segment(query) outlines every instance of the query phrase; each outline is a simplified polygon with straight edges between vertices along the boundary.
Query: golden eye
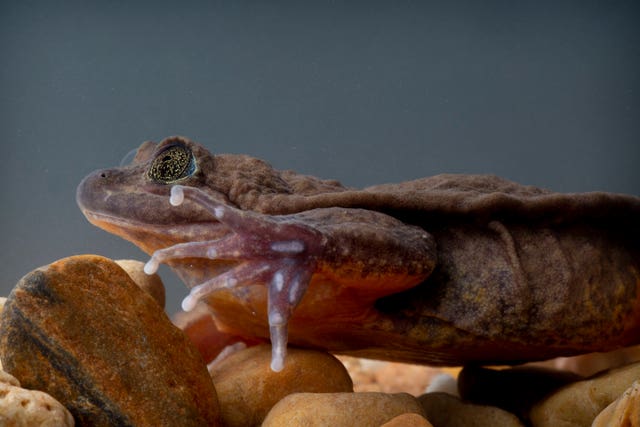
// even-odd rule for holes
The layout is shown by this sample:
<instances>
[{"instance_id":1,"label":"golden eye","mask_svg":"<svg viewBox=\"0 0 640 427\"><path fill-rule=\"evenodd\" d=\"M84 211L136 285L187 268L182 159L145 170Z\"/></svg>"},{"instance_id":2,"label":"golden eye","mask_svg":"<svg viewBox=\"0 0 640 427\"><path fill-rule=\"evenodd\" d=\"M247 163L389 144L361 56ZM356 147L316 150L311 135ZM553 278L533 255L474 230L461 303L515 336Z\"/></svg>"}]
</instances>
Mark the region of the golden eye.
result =
<instances>
[{"instance_id":1,"label":"golden eye","mask_svg":"<svg viewBox=\"0 0 640 427\"><path fill-rule=\"evenodd\" d=\"M153 161L146 175L152 180L159 183L169 184L189 176L193 174L195 170L195 162L191 152L185 145L170 145L158 154Z\"/></svg>"}]
</instances>

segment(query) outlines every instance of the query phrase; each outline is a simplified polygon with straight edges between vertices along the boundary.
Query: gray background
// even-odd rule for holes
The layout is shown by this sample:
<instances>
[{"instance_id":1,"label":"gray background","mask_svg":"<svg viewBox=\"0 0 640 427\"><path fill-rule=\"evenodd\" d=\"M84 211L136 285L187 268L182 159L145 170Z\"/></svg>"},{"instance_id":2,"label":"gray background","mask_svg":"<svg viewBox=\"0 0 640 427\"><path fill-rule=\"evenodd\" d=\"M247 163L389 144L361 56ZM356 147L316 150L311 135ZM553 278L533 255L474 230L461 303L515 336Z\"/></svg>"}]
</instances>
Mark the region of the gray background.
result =
<instances>
[{"instance_id":1,"label":"gray background","mask_svg":"<svg viewBox=\"0 0 640 427\"><path fill-rule=\"evenodd\" d=\"M637 2L538 2L490 1L450 2L234 2L101 1L97 2L0 1L0 108L2 204L1 217L0 295L6 295L20 277L36 267L73 254L96 253L115 258L148 258L135 247L88 224L75 205L75 187L82 177L94 169L117 165L124 155L143 141L180 133L207 145L214 152L246 153L266 159L278 168L289 168L358 186L409 179L443 172L494 173L525 183L567 192L597 190L640 194L640 8ZM170 313L176 309L186 290L167 269L161 270L168 289Z\"/></svg>"}]
</instances>

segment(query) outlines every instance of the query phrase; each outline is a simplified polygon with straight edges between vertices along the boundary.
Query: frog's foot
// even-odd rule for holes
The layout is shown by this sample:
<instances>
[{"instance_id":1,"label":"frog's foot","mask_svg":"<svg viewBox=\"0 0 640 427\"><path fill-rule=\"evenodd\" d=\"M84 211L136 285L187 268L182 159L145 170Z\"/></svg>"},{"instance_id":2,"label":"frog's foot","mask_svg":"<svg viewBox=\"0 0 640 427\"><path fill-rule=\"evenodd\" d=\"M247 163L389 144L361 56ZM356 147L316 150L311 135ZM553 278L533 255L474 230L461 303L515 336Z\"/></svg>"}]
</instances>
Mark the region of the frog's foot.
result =
<instances>
[{"instance_id":1,"label":"frog's foot","mask_svg":"<svg viewBox=\"0 0 640 427\"><path fill-rule=\"evenodd\" d=\"M283 368L288 335L287 324L292 312L303 297L324 244L324 239L320 232L289 217L270 216L242 210L223 204L198 188L175 185L171 190L170 204L178 206L187 198L211 212L219 222L228 227L233 232L217 240L183 243L155 251L145 266L145 272L150 275L156 271L160 263L177 258L203 258L239 261L237 266L192 288L189 295L184 299L182 306L185 311L193 309L199 300L217 290L249 284L264 283L268 288L268 320L272 345L272 370L279 371Z\"/></svg>"}]
</instances>

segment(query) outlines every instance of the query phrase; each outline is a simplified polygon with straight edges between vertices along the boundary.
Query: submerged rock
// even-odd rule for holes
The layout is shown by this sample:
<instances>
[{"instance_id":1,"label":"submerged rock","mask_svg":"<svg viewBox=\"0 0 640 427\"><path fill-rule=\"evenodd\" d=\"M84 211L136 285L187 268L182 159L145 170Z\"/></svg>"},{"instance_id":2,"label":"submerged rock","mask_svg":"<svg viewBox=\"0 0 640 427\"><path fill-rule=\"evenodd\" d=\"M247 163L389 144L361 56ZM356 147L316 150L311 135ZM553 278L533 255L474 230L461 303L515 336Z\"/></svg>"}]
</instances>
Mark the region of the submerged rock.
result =
<instances>
[{"instance_id":1,"label":"submerged rock","mask_svg":"<svg viewBox=\"0 0 640 427\"><path fill-rule=\"evenodd\" d=\"M210 371L218 393L223 422L228 427L259 426L271 408L280 400L290 394L300 392L324 393L333 392L349 392L353 390L352 381L343 365L332 355L318 351L289 348L284 369L280 372L271 371L271 345L260 345L236 352L215 365Z\"/></svg>"},{"instance_id":2,"label":"submerged rock","mask_svg":"<svg viewBox=\"0 0 640 427\"><path fill-rule=\"evenodd\" d=\"M395 417L389 421L383 424L381 427L433 427L433 425L425 418L418 414L414 413L406 413Z\"/></svg>"},{"instance_id":3,"label":"submerged rock","mask_svg":"<svg viewBox=\"0 0 640 427\"><path fill-rule=\"evenodd\" d=\"M633 382L631 387L624 392L619 398L604 409L594 420L592 427L640 427L640 380Z\"/></svg>"},{"instance_id":4,"label":"submerged rock","mask_svg":"<svg viewBox=\"0 0 640 427\"><path fill-rule=\"evenodd\" d=\"M164 285L158 273L149 275L144 272L144 267L145 263L137 260L123 259L114 261L129 275L136 285L153 297L153 298L163 309L165 306L166 298Z\"/></svg>"},{"instance_id":5,"label":"submerged rock","mask_svg":"<svg viewBox=\"0 0 640 427\"><path fill-rule=\"evenodd\" d=\"M575 427L591 425L598 414L623 394L640 376L640 361L630 365L605 372L588 379L571 384L560 389L543 400L532 409L530 416L533 426L538 427L554 426Z\"/></svg>"},{"instance_id":6,"label":"submerged rock","mask_svg":"<svg viewBox=\"0 0 640 427\"><path fill-rule=\"evenodd\" d=\"M499 426L504 427L523 427L524 425L515 415L497 407L492 406L480 405L464 402L457 397L441 392L435 392L433 393L426 393L418 398L426 413L426 418L432 423L434 427L456 427L460 426L487 427Z\"/></svg>"},{"instance_id":7,"label":"submerged rock","mask_svg":"<svg viewBox=\"0 0 640 427\"><path fill-rule=\"evenodd\" d=\"M423 408L415 397L406 393L391 394L376 392L359 392L357 393L298 393L287 396L274 406L265 419L261 427L297 427L320 426L345 427L360 426L380 426L398 416L407 413L415 413L423 417L425 413Z\"/></svg>"},{"instance_id":8,"label":"submerged rock","mask_svg":"<svg viewBox=\"0 0 640 427\"><path fill-rule=\"evenodd\" d=\"M41 391L22 389L17 379L4 371L0 370L0 426L55 427L75 426L73 417L63 405L51 396Z\"/></svg>"},{"instance_id":9,"label":"submerged rock","mask_svg":"<svg viewBox=\"0 0 640 427\"><path fill-rule=\"evenodd\" d=\"M205 365L198 352L182 332L174 326L156 302L133 282L124 270L112 261L103 257L86 255L66 258L32 272L22 278L9 297L0 318L0 357L6 370L19 379L24 387L45 391L57 399L67 407L79 425L108 426L180 425L187 426L217 425L219 419L217 397Z\"/></svg>"}]
</instances>

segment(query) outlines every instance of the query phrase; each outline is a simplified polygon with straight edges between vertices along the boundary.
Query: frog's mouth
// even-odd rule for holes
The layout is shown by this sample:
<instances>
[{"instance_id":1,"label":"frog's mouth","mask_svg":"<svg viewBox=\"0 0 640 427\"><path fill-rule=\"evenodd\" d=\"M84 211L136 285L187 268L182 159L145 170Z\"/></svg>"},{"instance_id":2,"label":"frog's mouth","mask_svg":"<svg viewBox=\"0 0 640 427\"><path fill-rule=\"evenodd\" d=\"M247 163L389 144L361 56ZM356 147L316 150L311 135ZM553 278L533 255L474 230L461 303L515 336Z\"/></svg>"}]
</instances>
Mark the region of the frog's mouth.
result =
<instances>
[{"instance_id":1,"label":"frog's mouth","mask_svg":"<svg viewBox=\"0 0 640 427\"><path fill-rule=\"evenodd\" d=\"M165 224L157 224L119 217L86 209L81 210L90 223L108 232L130 241L150 255L157 250L177 244L186 242L216 240L225 236L230 232L229 228L214 219L210 221L169 225Z\"/></svg>"}]
</instances>

